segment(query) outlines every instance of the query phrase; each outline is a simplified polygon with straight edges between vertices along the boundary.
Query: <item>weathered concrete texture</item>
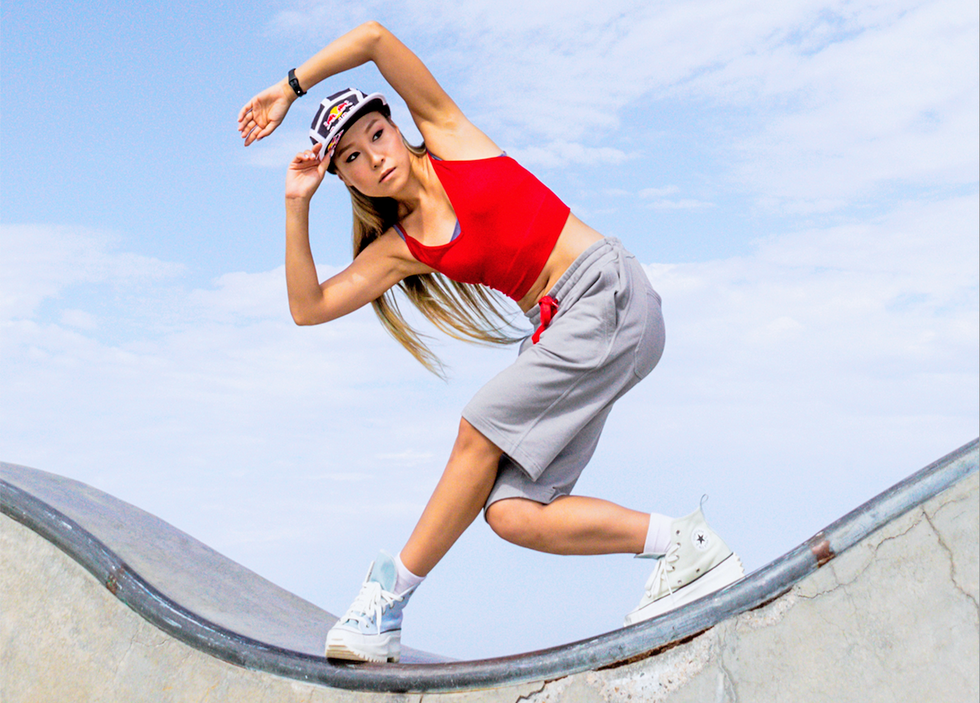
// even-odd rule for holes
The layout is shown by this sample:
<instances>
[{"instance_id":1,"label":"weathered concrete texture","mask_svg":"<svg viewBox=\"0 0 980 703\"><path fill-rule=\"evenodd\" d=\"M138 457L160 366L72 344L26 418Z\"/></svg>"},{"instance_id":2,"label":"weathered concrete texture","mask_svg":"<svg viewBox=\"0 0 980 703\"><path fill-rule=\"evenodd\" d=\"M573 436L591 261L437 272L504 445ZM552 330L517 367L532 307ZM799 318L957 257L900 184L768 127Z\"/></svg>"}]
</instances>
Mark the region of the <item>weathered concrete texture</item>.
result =
<instances>
[{"instance_id":1,"label":"weathered concrete texture","mask_svg":"<svg viewBox=\"0 0 980 703\"><path fill-rule=\"evenodd\" d=\"M980 699L980 616L978 612L978 545L980 541L980 504L977 473L875 533L766 606L738 616L680 646L634 664L565 678L551 683L527 701L569 703L635 701L674 703L799 703L901 703L909 701L964 702Z\"/></svg>"},{"instance_id":2,"label":"weathered concrete texture","mask_svg":"<svg viewBox=\"0 0 980 703\"><path fill-rule=\"evenodd\" d=\"M164 596L201 619L244 637L292 652L320 657L327 632L336 621L335 616L263 578L157 517L86 484L53 474L12 464L0 463L0 478L62 514L98 540L121 561ZM443 657L402 647L402 662L427 663L446 661Z\"/></svg>"},{"instance_id":3,"label":"weathered concrete texture","mask_svg":"<svg viewBox=\"0 0 980 703\"><path fill-rule=\"evenodd\" d=\"M864 540L765 607L740 615L682 644L641 661L551 681L499 689L448 694L376 694L339 691L239 668L193 649L158 630L120 602L70 558L30 530L0 515L0 700L9 703L36 703L74 701L177 702L196 701L354 703L383 700L419 703L592 702L643 701L673 703L827 702L976 701L980 695L980 617L978 611L980 520L977 473Z\"/></svg>"},{"instance_id":4,"label":"weathered concrete texture","mask_svg":"<svg viewBox=\"0 0 980 703\"><path fill-rule=\"evenodd\" d=\"M70 701L136 703L232 702L239 703L364 703L377 700L422 703L422 694L371 694L335 690L239 668L198 651L163 633L112 596L107 589L64 553L27 528L5 516L0 516L0 649L0 701L7 703L64 703ZM541 688L541 683L463 695L425 696L424 701L508 703Z\"/></svg>"}]
</instances>

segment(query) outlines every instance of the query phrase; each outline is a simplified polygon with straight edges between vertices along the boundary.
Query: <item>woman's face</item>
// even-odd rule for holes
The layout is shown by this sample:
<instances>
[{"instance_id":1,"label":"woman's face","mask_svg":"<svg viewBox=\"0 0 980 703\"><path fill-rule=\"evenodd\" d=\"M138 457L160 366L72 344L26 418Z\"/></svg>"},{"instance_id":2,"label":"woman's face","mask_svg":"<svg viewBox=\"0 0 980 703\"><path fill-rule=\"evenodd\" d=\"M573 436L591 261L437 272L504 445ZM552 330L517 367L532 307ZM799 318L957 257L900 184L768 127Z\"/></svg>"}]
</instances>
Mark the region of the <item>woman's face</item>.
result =
<instances>
[{"instance_id":1,"label":"woman's face","mask_svg":"<svg viewBox=\"0 0 980 703\"><path fill-rule=\"evenodd\" d=\"M396 126L380 112L370 112L360 118L347 130L334 153L333 162L339 176L346 184L371 197L390 197L402 187L411 172L410 155Z\"/></svg>"}]
</instances>

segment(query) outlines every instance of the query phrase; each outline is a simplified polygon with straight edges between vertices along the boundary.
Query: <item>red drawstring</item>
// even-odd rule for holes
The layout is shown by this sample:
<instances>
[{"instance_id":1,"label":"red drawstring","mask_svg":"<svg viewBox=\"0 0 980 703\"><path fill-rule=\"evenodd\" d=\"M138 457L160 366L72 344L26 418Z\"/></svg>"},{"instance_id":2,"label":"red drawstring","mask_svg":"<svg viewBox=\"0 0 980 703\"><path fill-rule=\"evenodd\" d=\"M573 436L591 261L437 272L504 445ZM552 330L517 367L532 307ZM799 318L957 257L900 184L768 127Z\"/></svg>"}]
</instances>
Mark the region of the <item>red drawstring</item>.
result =
<instances>
[{"instance_id":1,"label":"red drawstring","mask_svg":"<svg viewBox=\"0 0 980 703\"><path fill-rule=\"evenodd\" d=\"M544 296L539 302L541 323L532 336L532 344L538 343L542 332L547 329L559 307L559 302L550 296Z\"/></svg>"}]
</instances>

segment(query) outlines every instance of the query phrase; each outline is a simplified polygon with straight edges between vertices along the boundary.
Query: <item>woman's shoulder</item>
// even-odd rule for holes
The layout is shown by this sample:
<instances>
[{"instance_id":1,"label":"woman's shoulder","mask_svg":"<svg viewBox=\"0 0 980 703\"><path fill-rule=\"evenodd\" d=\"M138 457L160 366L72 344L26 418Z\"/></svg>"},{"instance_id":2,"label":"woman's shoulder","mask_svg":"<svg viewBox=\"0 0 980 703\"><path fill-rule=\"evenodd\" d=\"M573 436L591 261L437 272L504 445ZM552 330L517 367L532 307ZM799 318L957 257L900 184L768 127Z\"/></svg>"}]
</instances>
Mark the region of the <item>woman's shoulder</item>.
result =
<instances>
[{"instance_id":1,"label":"woman's shoulder","mask_svg":"<svg viewBox=\"0 0 980 703\"><path fill-rule=\"evenodd\" d=\"M362 259L364 263L374 262L388 268L392 268L400 270L403 276L430 273L435 270L419 261L411 250L409 240L402 226L396 223L364 248L355 259Z\"/></svg>"},{"instance_id":2,"label":"woman's shoulder","mask_svg":"<svg viewBox=\"0 0 980 703\"><path fill-rule=\"evenodd\" d=\"M439 160L448 161L470 161L499 156L503 150L497 145L484 133L463 117L462 123L447 126L443 128L433 128L421 130L428 153Z\"/></svg>"}]
</instances>

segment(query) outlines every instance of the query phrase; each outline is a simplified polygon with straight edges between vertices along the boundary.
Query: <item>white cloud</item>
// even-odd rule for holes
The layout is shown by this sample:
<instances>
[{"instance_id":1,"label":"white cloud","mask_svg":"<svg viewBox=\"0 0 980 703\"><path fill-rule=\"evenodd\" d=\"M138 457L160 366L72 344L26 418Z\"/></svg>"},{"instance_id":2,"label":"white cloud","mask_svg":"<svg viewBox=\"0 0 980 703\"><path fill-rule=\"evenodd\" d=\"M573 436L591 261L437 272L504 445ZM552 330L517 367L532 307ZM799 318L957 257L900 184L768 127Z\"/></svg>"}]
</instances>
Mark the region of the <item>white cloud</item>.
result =
<instances>
[{"instance_id":1,"label":"white cloud","mask_svg":"<svg viewBox=\"0 0 980 703\"><path fill-rule=\"evenodd\" d=\"M707 96L741 105L755 104L764 108L758 131L744 133L735 143L742 162L735 169L736 178L767 198L795 204L795 209L821 210L868 198L880 189L894 183L949 185L975 183L978 146L977 6L954 0L924 3L905 8L862 7L855 15L839 14L827 18L839 24L825 42L781 43L739 56L716 71L708 71L691 83L691 88ZM813 38L823 34L817 26Z\"/></svg>"},{"instance_id":2,"label":"white cloud","mask_svg":"<svg viewBox=\"0 0 980 703\"><path fill-rule=\"evenodd\" d=\"M521 148L507 149L507 153L514 157L523 164L530 167L549 168L558 168L573 165L593 166L607 164L618 164L622 163L631 157L619 149L607 147L589 147L581 144L564 141L553 141L541 146L529 146Z\"/></svg>"},{"instance_id":3,"label":"white cloud","mask_svg":"<svg viewBox=\"0 0 980 703\"><path fill-rule=\"evenodd\" d=\"M658 198L646 204L646 208L663 211L674 210L697 210L714 207L712 203L695 199L685 198L687 199L676 199Z\"/></svg>"},{"instance_id":4,"label":"white cloud","mask_svg":"<svg viewBox=\"0 0 980 703\"><path fill-rule=\"evenodd\" d=\"M658 199L678 193L680 189L674 185L670 185L660 188L650 188L642 189L638 194L641 199L656 198Z\"/></svg>"},{"instance_id":5,"label":"white cloud","mask_svg":"<svg viewBox=\"0 0 980 703\"><path fill-rule=\"evenodd\" d=\"M113 251L113 245L118 239L107 233L87 228L74 228L31 224L17 225L4 224L0 229L0 320L29 318L44 299L57 296L72 285L89 283L123 285L173 278L185 272L185 266L126 252Z\"/></svg>"},{"instance_id":6,"label":"white cloud","mask_svg":"<svg viewBox=\"0 0 980 703\"><path fill-rule=\"evenodd\" d=\"M279 321L289 320L289 314L285 286L285 266L270 271L254 274L239 272L224 274L214 281L214 288L194 290L189 296L188 302L205 315L217 320L275 319Z\"/></svg>"},{"instance_id":7,"label":"white cloud","mask_svg":"<svg viewBox=\"0 0 980 703\"><path fill-rule=\"evenodd\" d=\"M82 310L70 309L66 309L61 312L60 320L62 325L75 328L82 330L95 330L99 325L98 319L92 314Z\"/></svg>"},{"instance_id":8,"label":"white cloud","mask_svg":"<svg viewBox=\"0 0 980 703\"><path fill-rule=\"evenodd\" d=\"M274 137L270 137L254 143L244 149L243 159L246 164L263 168L282 169L284 181L286 168L298 152L310 146L308 130L289 129L276 130Z\"/></svg>"},{"instance_id":9,"label":"white cloud","mask_svg":"<svg viewBox=\"0 0 980 703\"><path fill-rule=\"evenodd\" d=\"M680 193L680 188L674 185L669 185L664 187L642 189L638 194L639 199L644 202L645 208L662 211L683 210L699 210L714 207L713 203L693 198L675 198L667 197Z\"/></svg>"},{"instance_id":10,"label":"white cloud","mask_svg":"<svg viewBox=\"0 0 980 703\"><path fill-rule=\"evenodd\" d=\"M895 406L881 405L879 412L907 413L920 401L927 405L940 384L950 398L958 396L957 384L971 384L976 372L975 354L980 342L977 315L978 246L977 201L976 197L907 206L875 222L784 235L761 242L756 255L711 262L649 267L651 278L662 292L676 321L667 329L682 366L704 366L705 358L712 355L709 374L720 384L712 387L724 397L725 388L751 378L768 386L777 385L784 400L800 394L834 405L873 378L882 384L877 393L907 397ZM853 398L850 402L877 405L875 398ZM892 380L901 385L886 388Z\"/></svg>"}]
</instances>

